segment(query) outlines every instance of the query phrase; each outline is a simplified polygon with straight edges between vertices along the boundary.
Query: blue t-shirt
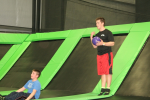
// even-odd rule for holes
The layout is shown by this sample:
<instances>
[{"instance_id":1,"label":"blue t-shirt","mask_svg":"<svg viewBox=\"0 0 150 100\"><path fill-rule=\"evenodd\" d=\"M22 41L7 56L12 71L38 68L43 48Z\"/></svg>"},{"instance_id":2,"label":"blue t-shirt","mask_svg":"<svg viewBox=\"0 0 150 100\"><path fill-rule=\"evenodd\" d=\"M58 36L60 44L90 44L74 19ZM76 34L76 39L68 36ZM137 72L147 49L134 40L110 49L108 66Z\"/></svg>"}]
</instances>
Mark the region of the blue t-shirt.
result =
<instances>
[{"instance_id":1,"label":"blue t-shirt","mask_svg":"<svg viewBox=\"0 0 150 100\"><path fill-rule=\"evenodd\" d=\"M27 89L28 89L28 93L32 93L33 89L35 89L36 90L35 99L38 99L40 95L41 91L39 90L41 90L41 86L39 81L38 80L34 81L30 80L23 86Z\"/></svg>"}]
</instances>

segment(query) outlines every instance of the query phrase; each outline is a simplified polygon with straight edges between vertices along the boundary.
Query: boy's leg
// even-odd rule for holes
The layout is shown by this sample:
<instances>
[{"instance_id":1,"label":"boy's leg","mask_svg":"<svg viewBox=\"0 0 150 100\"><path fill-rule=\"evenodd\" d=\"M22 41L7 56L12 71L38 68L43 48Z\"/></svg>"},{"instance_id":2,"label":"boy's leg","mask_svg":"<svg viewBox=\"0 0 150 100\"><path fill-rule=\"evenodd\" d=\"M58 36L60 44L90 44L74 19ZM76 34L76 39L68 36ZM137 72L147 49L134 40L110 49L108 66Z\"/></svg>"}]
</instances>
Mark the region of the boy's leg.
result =
<instances>
[{"instance_id":1,"label":"boy's leg","mask_svg":"<svg viewBox=\"0 0 150 100\"><path fill-rule=\"evenodd\" d=\"M113 64L113 53L111 52L112 53L108 53L108 59L109 63L109 67L108 71L109 69L109 74L107 75L106 76L107 88L110 88L112 78L112 74Z\"/></svg>"},{"instance_id":2,"label":"boy's leg","mask_svg":"<svg viewBox=\"0 0 150 100\"><path fill-rule=\"evenodd\" d=\"M24 93L22 92L12 92L12 93L6 96L5 95L5 100L14 100L24 95Z\"/></svg>"},{"instance_id":3,"label":"boy's leg","mask_svg":"<svg viewBox=\"0 0 150 100\"><path fill-rule=\"evenodd\" d=\"M11 93L7 95L8 97L14 95L18 93L16 92L11 92ZM6 97L6 96L5 96L5 97Z\"/></svg>"},{"instance_id":4,"label":"boy's leg","mask_svg":"<svg viewBox=\"0 0 150 100\"><path fill-rule=\"evenodd\" d=\"M31 94L29 93L24 93L24 95L15 100L24 100ZM34 96L30 99L35 99L35 96Z\"/></svg>"},{"instance_id":5,"label":"boy's leg","mask_svg":"<svg viewBox=\"0 0 150 100\"><path fill-rule=\"evenodd\" d=\"M10 95L5 96L5 100L25 100L30 94L31 93L18 92L13 92L9 94ZM35 99L34 95L32 98L33 99Z\"/></svg>"},{"instance_id":6,"label":"boy's leg","mask_svg":"<svg viewBox=\"0 0 150 100\"><path fill-rule=\"evenodd\" d=\"M107 88L110 88L112 77L112 75L110 74L108 75L106 75Z\"/></svg>"},{"instance_id":7,"label":"boy's leg","mask_svg":"<svg viewBox=\"0 0 150 100\"><path fill-rule=\"evenodd\" d=\"M6 96L9 97L10 95L10 97L18 92L11 92L11 93ZM0 100L4 100L5 96L0 95Z\"/></svg>"},{"instance_id":8,"label":"boy's leg","mask_svg":"<svg viewBox=\"0 0 150 100\"><path fill-rule=\"evenodd\" d=\"M101 75L102 88L105 88L106 82L106 75Z\"/></svg>"},{"instance_id":9,"label":"boy's leg","mask_svg":"<svg viewBox=\"0 0 150 100\"><path fill-rule=\"evenodd\" d=\"M112 77L112 75L110 74L108 75L106 75L107 87L105 90L105 94L103 95L108 95L110 92L110 88Z\"/></svg>"},{"instance_id":10,"label":"boy's leg","mask_svg":"<svg viewBox=\"0 0 150 100\"><path fill-rule=\"evenodd\" d=\"M102 81L101 85L102 83L101 91L99 95L102 95L105 91L106 78L106 75L101 75L101 83Z\"/></svg>"},{"instance_id":11,"label":"boy's leg","mask_svg":"<svg viewBox=\"0 0 150 100\"><path fill-rule=\"evenodd\" d=\"M101 82L102 86L101 87L101 91L99 95L100 95L104 94L105 90L106 80L105 69L106 71L105 66L105 62L106 58L108 58L106 54L102 55L97 55L97 65L98 75L101 75ZM108 62L108 61L107 60L107 62Z\"/></svg>"},{"instance_id":12,"label":"boy's leg","mask_svg":"<svg viewBox=\"0 0 150 100\"><path fill-rule=\"evenodd\" d=\"M108 58L109 63L109 67L108 71L109 69L109 73L110 74L106 75L106 80L107 86L106 91L104 95L108 95L110 92L110 87L112 79L112 75L113 63L113 53L111 51L109 54L108 52L108 56L109 60Z\"/></svg>"}]
</instances>

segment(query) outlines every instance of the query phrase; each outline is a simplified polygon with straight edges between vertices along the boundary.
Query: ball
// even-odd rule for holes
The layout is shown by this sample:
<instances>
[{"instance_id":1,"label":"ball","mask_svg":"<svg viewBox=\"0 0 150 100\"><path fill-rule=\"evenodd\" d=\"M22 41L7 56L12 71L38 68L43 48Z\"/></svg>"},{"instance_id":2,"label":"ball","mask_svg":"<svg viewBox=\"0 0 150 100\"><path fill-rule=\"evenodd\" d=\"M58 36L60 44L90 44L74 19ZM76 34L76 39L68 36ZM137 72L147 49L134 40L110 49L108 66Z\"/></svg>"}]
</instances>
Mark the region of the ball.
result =
<instances>
[{"instance_id":1,"label":"ball","mask_svg":"<svg viewBox=\"0 0 150 100\"><path fill-rule=\"evenodd\" d=\"M96 43L101 41L99 37L95 36L92 40L92 42L95 46L96 44Z\"/></svg>"}]
</instances>

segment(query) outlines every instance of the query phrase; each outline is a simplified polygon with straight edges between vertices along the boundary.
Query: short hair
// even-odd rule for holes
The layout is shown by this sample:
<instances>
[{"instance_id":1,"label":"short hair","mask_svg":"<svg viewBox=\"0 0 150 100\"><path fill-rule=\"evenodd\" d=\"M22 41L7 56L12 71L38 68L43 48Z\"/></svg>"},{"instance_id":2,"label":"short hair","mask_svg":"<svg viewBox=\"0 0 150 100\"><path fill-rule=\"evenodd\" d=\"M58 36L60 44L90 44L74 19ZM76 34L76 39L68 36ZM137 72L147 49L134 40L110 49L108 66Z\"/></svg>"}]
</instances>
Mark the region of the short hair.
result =
<instances>
[{"instance_id":1,"label":"short hair","mask_svg":"<svg viewBox=\"0 0 150 100\"><path fill-rule=\"evenodd\" d=\"M40 77L41 73L41 71L36 69L31 70L35 72L36 72L38 76L38 79Z\"/></svg>"},{"instance_id":2,"label":"short hair","mask_svg":"<svg viewBox=\"0 0 150 100\"><path fill-rule=\"evenodd\" d=\"M99 17L95 19L97 20L95 21L99 20L104 23L104 27L105 25L105 19L103 17Z\"/></svg>"}]
</instances>

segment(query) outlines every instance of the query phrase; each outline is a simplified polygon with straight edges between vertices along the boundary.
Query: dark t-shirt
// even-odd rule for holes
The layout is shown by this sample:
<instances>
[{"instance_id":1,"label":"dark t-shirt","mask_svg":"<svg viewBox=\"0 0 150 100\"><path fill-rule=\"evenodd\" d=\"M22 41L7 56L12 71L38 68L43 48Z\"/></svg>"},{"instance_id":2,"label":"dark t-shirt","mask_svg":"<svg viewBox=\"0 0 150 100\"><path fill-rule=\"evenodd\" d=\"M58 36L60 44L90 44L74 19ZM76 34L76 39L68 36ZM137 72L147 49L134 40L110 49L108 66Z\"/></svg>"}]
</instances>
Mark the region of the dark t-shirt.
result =
<instances>
[{"instance_id":1,"label":"dark t-shirt","mask_svg":"<svg viewBox=\"0 0 150 100\"><path fill-rule=\"evenodd\" d=\"M99 38L103 40L103 42L107 42L114 41L114 38L112 32L107 29L103 30L105 31L101 31L96 34L96 36L101 37ZM109 46L98 46L97 49L98 53L96 54L101 55L102 55L106 53L112 52L111 47Z\"/></svg>"}]
</instances>

